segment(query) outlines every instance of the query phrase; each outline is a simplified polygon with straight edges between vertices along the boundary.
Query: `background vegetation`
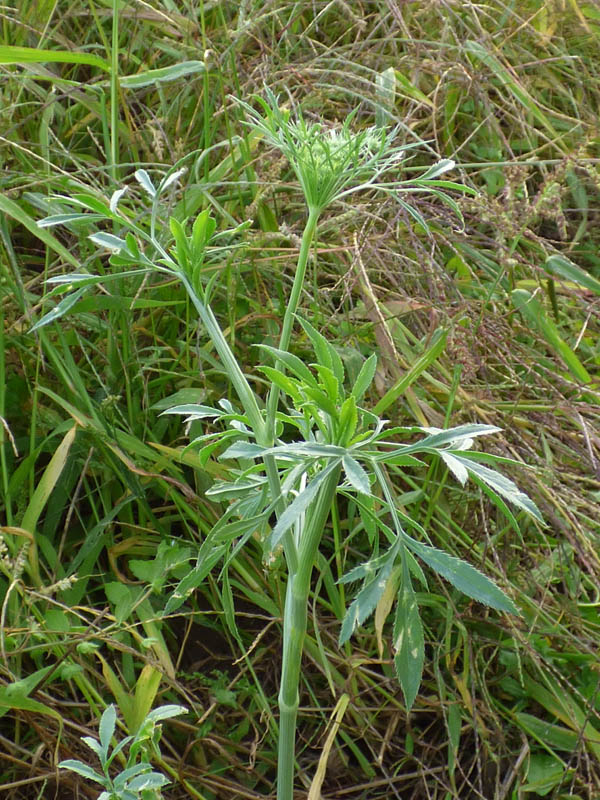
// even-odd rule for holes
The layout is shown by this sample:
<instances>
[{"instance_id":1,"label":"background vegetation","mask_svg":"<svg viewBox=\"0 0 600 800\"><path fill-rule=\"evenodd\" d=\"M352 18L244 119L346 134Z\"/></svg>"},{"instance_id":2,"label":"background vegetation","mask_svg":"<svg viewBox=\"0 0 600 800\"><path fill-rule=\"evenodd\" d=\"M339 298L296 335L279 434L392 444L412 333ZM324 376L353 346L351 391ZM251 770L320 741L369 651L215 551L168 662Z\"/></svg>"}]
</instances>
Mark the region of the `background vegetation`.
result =
<instances>
[{"instance_id":1,"label":"background vegetation","mask_svg":"<svg viewBox=\"0 0 600 800\"><path fill-rule=\"evenodd\" d=\"M600 710L598 658L600 591L600 447L597 378L600 361L600 260L598 253L600 11L586 0L522 0L517 3L394 2L122 2L115 21L110 1L23 2L2 11L0 258L0 463L3 524L0 546L0 787L7 798L97 796L95 787L54 767L61 758L88 758L79 737L95 734L105 705L115 702L126 733L135 730L153 704L177 703L191 710L187 716L165 722L158 768L173 780L164 797L253 798L270 794L273 785L283 577L277 564L264 564L259 541L238 553L222 576L217 567L184 606L165 618L160 611L222 508L203 493L228 467L209 454L201 464L179 420L159 413L174 402L218 403L229 390L181 287L164 280L119 279L99 293L82 296L59 323L31 332L32 325L55 304L45 280L73 270L101 273L115 268L88 238L93 226L41 229L35 223L56 208L53 197L91 190L106 201L122 184L144 220L150 200L131 177L142 166L157 182L176 164L187 169L170 187L169 211L182 220L209 206L225 228L252 219L242 250L220 265L214 308L249 377L260 387L258 342L274 343L288 294L305 214L288 166L244 126L239 104L268 85L286 102L300 103L308 120L342 121L356 107L356 128L385 120L401 126L400 139L424 142L404 171L447 157L458 163L451 177L477 190L473 197L457 197L466 224L434 198L410 200L430 225L429 233L393 201L359 194L327 211L316 242L302 313L336 345L351 377L374 348L379 352L378 394L370 398L395 424L445 427L477 420L504 428L486 447L531 467L512 475L543 511L547 528L521 517L519 535L478 489L462 490L439 463L397 485L403 507L441 545L494 576L523 612L517 620L486 611L434 577L420 597L427 644L426 680L408 717L391 663L391 637L383 610L341 650L336 643L350 587L335 581L362 558L369 539L350 504L335 508L313 593L301 698L300 777L311 799L322 798L592 798L600 796ZM8 47L38 48L51 52L35 60ZM306 336L296 332L295 352L308 357ZM340 724L334 742L328 735L335 717Z\"/></svg>"}]
</instances>

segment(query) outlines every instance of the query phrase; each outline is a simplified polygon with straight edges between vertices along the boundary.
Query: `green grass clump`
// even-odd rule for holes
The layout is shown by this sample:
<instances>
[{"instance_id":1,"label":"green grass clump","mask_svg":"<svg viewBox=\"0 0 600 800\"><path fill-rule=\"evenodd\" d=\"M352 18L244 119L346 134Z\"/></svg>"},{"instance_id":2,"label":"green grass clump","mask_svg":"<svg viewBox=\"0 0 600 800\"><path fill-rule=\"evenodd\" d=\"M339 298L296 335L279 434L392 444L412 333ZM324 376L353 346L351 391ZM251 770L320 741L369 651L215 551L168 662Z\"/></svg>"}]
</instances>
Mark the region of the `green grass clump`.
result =
<instances>
[{"instance_id":1,"label":"green grass clump","mask_svg":"<svg viewBox=\"0 0 600 800\"><path fill-rule=\"evenodd\" d=\"M250 797L272 793L276 763L278 689L286 573L278 557L265 564L261 534L235 529L236 517L226 520L230 562L222 575L207 535L235 498L217 490L236 479L235 469L262 478L253 458L241 464L218 458L231 443L215 417L190 420L187 431L166 409L179 404L218 408L235 423L237 398L221 351L197 322L197 308L170 271L139 271L153 240L170 259L196 218L215 218L217 241L196 281L206 298L260 410L273 392L274 373L258 370L279 346L301 248L307 276L296 299L304 317L332 343L351 387L375 349L379 363L363 403L398 428L447 428L480 423L504 430L487 441L484 452L534 468L504 468L541 509L546 528L517 510L501 514L481 486L460 487L441 458L411 470L390 462L385 468L397 507L425 532L422 539L491 575L519 607L520 618L491 614L428 571L426 585L414 578L425 649L423 680L409 715L394 673L394 631L387 619L403 575L394 571L371 617L349 643L337 644L344 616L358 591L339 579L388 547L380 529L391 522L382 492L367 501L350 489L338 495L327 521L309 590L309 614L301 676L297 784L313 797L596 797L600 792L597 650L599 578L598 315L598 27L596 10L585 0L551 4L535 0L513 6L460 4L240 4L120 5L116 22L110 4L22 4L6 11L0 55L2 105L0 398L2 529L0 552L0 787L12 799L54 795L58 761L87 759L79 739L85 729L94 739L103 710L116 704L125 735L134 734L153 706L180 703L191 713L164 726L159 770L172 781L163 796ZM333 167L339 155L355 170L349 184L335 189L302 247L307 192L297 163L278 154L276 133L243 124L266 85L305 134L330 137L333 152L298 151L299 163ZM362 185L364 162L385 152L372 126L394 132L386 166L376 183L413 185L432 163L456 163L451 179L473 191L383 193ZM284 334L301 363L315 362L310 335L291 319ZM132 225L142 232L127 244L134 264L110 265L101 244L124 240ZM161 613L201 551L195 590L180 606ZM31 331L58 303L63 319ZM69 213L60 226L38 227L39 219ZM75 792L75 777L61 772L61 791ZM102 278L95 291L71 273ZM279 391L297 379L287 368ZM283 374L278 355L266 362Z\"/></svg>"}]
</instances>

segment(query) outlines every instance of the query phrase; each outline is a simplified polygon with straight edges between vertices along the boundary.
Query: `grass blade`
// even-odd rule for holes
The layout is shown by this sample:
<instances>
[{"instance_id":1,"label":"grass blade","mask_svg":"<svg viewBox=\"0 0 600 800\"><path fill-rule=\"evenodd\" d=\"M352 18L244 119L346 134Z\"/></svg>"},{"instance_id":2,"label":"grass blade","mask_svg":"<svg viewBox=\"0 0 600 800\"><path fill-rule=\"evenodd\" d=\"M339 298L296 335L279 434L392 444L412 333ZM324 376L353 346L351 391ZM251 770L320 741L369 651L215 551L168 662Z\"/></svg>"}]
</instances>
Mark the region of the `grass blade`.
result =
<instances>
[{"instance_id":1,"label":"grass blade","mask_svg":"<svg viewBox=\"0 0 600 800\"><path fill-rule=\"evenodd\" d=\"M178 63L167 67L149 70L134 75L122 76L119 79L120 86L129 89L136 89L159 83L177 80L205 71L205 65L203 61L194 60Z\"/></svg>"},{"instance_id":2,"label":"grass blade","mask_svg":"<svg viewBox=\"0 0 600 800\"><path fill-rule=\"evenodd\" d=\"M545 268L551 275L560 277L566 280L574 283L600 296L600 281L562 255L552 255L546 261Z\"/></svg>"},{"instance_id":3,"label":"grass blade","mask_svg":"<svg viewBox=\"0 0 600 800\"><path fill-rule=\"evenodd\" d=\"M511 298L515 307L533 328L539 331L553 350L560 356L573 376L580 382L588 385L592 380L590 375L574 352L561 337L555 324L547 318L540 302L525 289L515 289L511 294Z\"/></svg>"},{"instance_id":4,"label":"grass blade","mask_svg":"<svg viewBox=\"0 0 600 800\"><path fill-rule=\"evenodd\" d=\"M444 330L437 330L429 347L417 360L413 365L385 394L378 402L373 409L374 413L380 415L386 411L419 377L424 371L434 363L444 350L447 338L448 332Z\"/></svg>"},{"instance_id":5,"label":"grass blade","mask_svg":"<svg viewBox=\"0 0 600 800\"><path fill-rule=\"evenodd\" d=\"M50 232L38 226L37 221L32 218L20 205L6 196L0 195L0 211L13 219L22 225L37 238L45 244L65 261L69 263L76 268L80 268L81 264Z\"/></svg>"},{"instance_id":6,"label":"grass blade","mask_svg":"<svg viewBox=\"0 0 600 800\"><path fill-rule=\"evenodd\" d=\"M48 62L81 64L97 67L106 72L110 72L110 66L108 62L95 55L86 53L60 50L46 50L24 47L1 45L0 50L0 64L46 63Z\"/></svg>"}]
</instances>

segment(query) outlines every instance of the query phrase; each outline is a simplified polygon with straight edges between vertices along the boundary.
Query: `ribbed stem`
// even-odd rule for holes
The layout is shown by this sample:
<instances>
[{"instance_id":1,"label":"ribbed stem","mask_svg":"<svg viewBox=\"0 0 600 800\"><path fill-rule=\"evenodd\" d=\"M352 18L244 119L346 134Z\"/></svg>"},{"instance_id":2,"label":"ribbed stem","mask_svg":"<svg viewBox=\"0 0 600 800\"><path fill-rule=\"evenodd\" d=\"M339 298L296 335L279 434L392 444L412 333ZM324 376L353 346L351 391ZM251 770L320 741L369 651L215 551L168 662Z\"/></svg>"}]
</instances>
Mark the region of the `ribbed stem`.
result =
<instances>
[{"instance_id":1,"label":"ribbed stem","mask_svg":"<svg viewBox=\"0 0 600 800\"><path fill-rule=\"evenodd\" d=\"M308 258L320 213L319 209L311 209L304 230L298 260L291 293L285 312L279 343L279 349L284 351L288 350L295 317L304 283ZM276 413L280 394L280 389L272 383L267 402L267 423L271 437L274 437ZM282 369L282 364L276 363L277 368Z\"/></svg>"},{"instance_id":2,"label":"ribbed stem","mask_svg":"<svg viewBox=\"0 0 600 800\"><path fill-rule=\"evenodd\" d=\"M277 800L292 800L295 769L295 746L296 724L299 701L298 688L303 646L307 623L308 594L303 591L291 573L288 577L284 614L284 626L283 657L280 688L278 702L280 715L279 726L277 786Z\"/></svg>"},{"instance_id":3,"label":"ribbed stem","mask_svg":"<svg viewBox=\"0 0 600 800\"><path fill-rule=\"evenodd\" d=\"M289 574L284 611L284 636L282 670L279 697L280 722L279 727L277 788L277 800L293 800L293 787L295 767L295 750L296 722L299 703L299 680L304 640L306 632L308 607L312 571L326 521L329 514L339 480L341 468L339 466L325 479L314 503L307 511L301 537L298 572Z\"/></svg>"},{"instance_id":4,"label":"ribbed stem","mask_svg":"<svg viewBox=\"0 0 600 800\"><path fill-rule=\"evenodd\" d=\"M279 350L288 351L294 321L294 317L297 310L304 282L310 249L315 232L320 212L319 210L310 210L304 230L291 293L285 312L279 344ZM279 388L273 383L267 399L266 410L266 422L268 445L274 445L276 425L276 416L280 393ZM272 497L277 498L280 494L280 482L277 466L273 456L266 456L264 462ZM296 572L298 565L296 548L290 531L284 538L283 543L287 566L290 576ZM283 498L277 502L275 511L278 518L285 509L285 504ZM283 365L277 362L276 367L282 369Z\"/></svg>"}]
</instances>

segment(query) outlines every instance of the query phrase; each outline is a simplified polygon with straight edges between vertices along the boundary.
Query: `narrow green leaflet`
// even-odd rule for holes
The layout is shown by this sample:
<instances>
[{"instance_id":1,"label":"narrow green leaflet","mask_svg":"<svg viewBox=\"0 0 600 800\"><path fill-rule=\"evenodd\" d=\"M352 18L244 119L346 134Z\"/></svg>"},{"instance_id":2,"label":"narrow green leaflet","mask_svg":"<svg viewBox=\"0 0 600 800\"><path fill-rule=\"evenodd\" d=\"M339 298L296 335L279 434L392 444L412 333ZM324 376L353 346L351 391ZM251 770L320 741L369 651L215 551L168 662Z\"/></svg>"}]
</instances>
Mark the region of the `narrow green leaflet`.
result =
<instances>
[{"instance_id":1,"label":"narrow green leaflet","mask_svg":"<svg viewBox=\"0 0 600 800\"><path fill-rule=\"evenodd\" d=\"M344 397L340 393L340 383L332 370L327 367L318 364L314 366L320 378L320 385L325 391L328 396L336 405Z\"/></svg>"},{"instance_id":2,"label":"narrow green leaflet","mask_svg":"<svg viewBox=\"0 0 600 800\"><path fill-rule=\"evenodd\" d=\"M109 203L109 208L112 213L115 214L117 213L117 207L120 200L126 193L128 189L128 186L125 186L114 191L111 196Z\"/></svg>"},{"instance_id":3,"label":"narrow green leaflet","mask_svg":"<svg viewBox=\"0 0 600 800\"><path fill-rule=\"evenodd\" d=\"M211 531L211 535L215 542L224 543L228 543L240 537L245 537L252 534L268 521L268 513L262 513L249 517L236 520L223 524L219 521Z\"/></svg>"},{"instance_id":4,"label":"narrow green leaflet","mask_svg":"<svg viewBox=\"0 0 600 800\"><path fill-rule=\"evenodd\" d=\"M168 704L159 707L149 712L144 721L144 725L150 723L154 724L161 721L183 714L188 714L188 709L184 706L173 704Z\"/></svg>"},{"instance_id":5,"label":"narrow green leaflet","mask_svg":"<svg viewBox=\"0 0 600 800\"><path fill-rule=\"evenodd\" d=\"M169 226L175 241L175 249L176 259L183 271L191 276L193 271L190 269L191 253L188 239L181 223L172 216L169 220Z\"/></svg>"},{"instance_id":6,"label":"narrow green leaflet","mask_svg":"<svg viewBox=\"0 0 600 800\"><path fill-rule=\"evenodd\" d=\"M403 559L407 561L410 572L414 578L416 578L426 590L428 587L427 579L419 562L409 550L405 548L403 554Z\"/></svg>"},{"instance_id":7,"label":"narrow green leaflet","mask_svg":"<svg viewBox=\"0 0 600 800\"><path fill-rule=\"evenodd\" d=\"M204 61L193 60L183 62L162 68L147 70L138 74L119 77L119 82L122 88L135 89L155 84L177 80L186 76L204 72L205 66Z\"/></svg>"},{"instance_id":8,"label":"narrow green leaflet","mask_svg":"<svg viewBox=\"0 0 600 800\"><path fill-rule=\"evenodd\" d=\"M114 252L128 251L126 241L110 233L100 232L89 236L89 239L97 245Z\"/></svg>"},{"instance_id":9,"label":"narrow green leaflet","mask_svg":"<svg viewBox=\"0 0 600 800\"><path fill-rule=\"evenodd\" d=\"M421 429L430 435L412 445L403 446L399 451L404 454L412 452L420 452L429 449L438 449L444 446L452 445L452 449L461 446L469 446L469 441L474 437L496 433L502 430L496 426L473 423L467 424L444 430L433 428Z\"/></svg>"},{"instance_id":10,"label":"narrow green leaflet","mask_svg":"<svg viewBox=\"0 0 600 800\"><path fill-rule=\"evenodd\" d=\"M158 193L161 194L171 185L178 181L180 177L186 173L186 169L187 168L183 167L169 172L162 180L159 186Z\"/></svg>"},{"instance_id":11,"label":"narrow green leaflet","mask_svg":"<svg viewBox=\"0 0 600 800\"><path fill-rule=\"evenodd\" d=\"M457 165L452 159L443 159L430 166L424 174L419 175L418 182L429 181L448 171L452 170Z\"/></svg>"},{"instance_id":12,"label":"narrow green leaflet","mask_svg":"<svg viewBox=\"0 0 600 800\"><path fill-rule=\"evenodd\" d=\"M146 170L140 169L134 173L134 177L146 192L153 198L156 196L156 190L151 179Z\"/></svg>"},{"instance_id":13,"label":"narrow green leaflet","mask_svg":"<svg viewBox=\"0 0 600 800\"><path fill-rule=\"evenodd\" d=\"M51 215L37 222L38 228L44 228L62 225L68 226L70 224L83 221L87 224L104 219L104 217L98 214L82 213L64 213L60 214Z\"/></svg>"},{"instance_id":14,"label":"narrow green leaflet","mask_svg":"<svg viewBox=\"0 0 600 800\"><path fill-rule=\"evenodd\" d=\"M105 786L106 784L106 778L100 775L87 765L77 760L70 759L59 762L58 766L63 769L67 769L78 774L87 779Z\"/></svg>"},{"instance_id":15,"label":"narrow green leaflet","mask_svg":"<svg viewBox=\"0 0 600 800\"><path fill-rule=\"evenodd\" d=\"M298 389L298 382L274 367L262 366L258 368L263 374L285 394L289 396L298 406L302 401L302 396Z\"/></svg>"},{"instance_id":16,"label":"narrow green leaflet","mask_svg":"<svg viewBox=\"0 0 600 800\"><path fill-rule=\"evenodd\" d=\"M427 350L421 355L411 367L385 394L378 402L373 409L374 413L379 415L385 412L412 384L424 371L434 363L444 350L448 334L448 330L438 329L435 333L431 343Z\"/></svg>"},{"instance_id":17,"label":"narrow green leaflet","mask_svg":"<svg viewBox=\"0 0 600 800\"><path fill-rule=\"evenodd\" d=\"M33 332L59 319L71 310L71 309L86 292L88 288L87 286L77 290L66 297L36 323L31 327L30 332Z\"/></svg>"},{"instance_id":18,"label":"narrow green leaflet","mask_svg":"<svg viewBox=\"0 0 600 800\"><path fill-rule=\"evenodd\" d=\"M351 395L343 401L340 411L337 428L337 441L341 444L346 446L351 442L356 430L358 423L358 411L354 397Z\"/></svg>"},{"instance_id":19,"label":"narrow green leaflet","mask_svg":"<svg viewBox=\"0 0 600 800\"><path fill-rule=\"evenodd\" d=\"M136 277L145 272L145 270L136 269L117 273L104 275L95 275L88 273L71 273L50 277L46 282L52 285L80 285L90 286L102 283L102 284L121 279L131 277Z\"/></svg>"},{"instance_id":20,"label":"narrow green leaflet","mask_svg":"<svg viewBox=\"0 0 600 800\"><path fill-rule=\"evenodd\" d=\"M312 325L302 318L298 318L304 330L310 339L312 343L319 364L332 370L341 385L344 381L344 370L342 361L339 355L333 346Z\"/></svg>"},{"instance_id":21,"label":"narrow green leaflet","mask_svg":"<svg viewBox=\"0 0 600 800\"><path fill-rule=\"evenodd\" d=\"M262 349L273 355L276 360L284 364L290 373L294 374L298 379L305 381L309 386L317 387L317 382L309 369L303 361L295 355L271 346L262 344L256 346Z\"/></svg>"},{"instance_id":22,"label":"narrow green leaflet","mask_svg":"<svg viewBox=\"0 0 600 800\"><path fill-rule=\"evenodd\" d=\"M520 491L514 482L504 475L470 458L465 454L454 451L449 454L454 461L464 466L471 475L475 476L485 483L495 492L505 498L513 505L529 514L542 524L544 523L541 513L533 501L524 493Z\"/></svg>"},{"instance_id":23,"label":"narrow green leaflet","mask_svg":"<svg viewBox=\"0 0 600 800\"><path fill-rule=\"evenodd\" d=\"M266 448L254 443L241 440L234 443L224 452L219 457L219 459L255 459L261 456Z\"/></svg>"},{"instance_id":24,"label":"narrow green leaflet","mask_svg":"<svg viewBox=\"0 0 600 800\"><path fill-rule=\"evenodd\" d=\"M477 569L464 561L438 549L417 541L404 534L404 543L431 568L463 593L473 599L497 610L519 615L519 611L507 595L492 581Z\"/></svg>"},{"instance_id":25,"label":"narrow green leaflet","mask_svg":"<svg viewBox=\"0 0 600 800\"><path fill-rule=\"evenodd\" d=\"M205 541L201 548L195 568L182 579L179 583L166 604L163 614L167 615L177 610L201 583L222 557L226 549L225 545L220 544L215 547Z\"/></svg>"},{"instance_id":26,"label":"narrow green leaflet","mask_svg":"<svg viewBox=\"0 0 600 800\"><path fill-rule=\"evenodd\" d=\"M469 474L462 462L450 453L443 450L439 452L442 459L450 471L462 486L464 486L468 480Z\"/></svg>"},{"instance_id":27,"label":"narrow green leaflet","mask_svg":"<svg viewBox=\"0 0 600 800\"><path fill-rule=\"evenodd\" d=\"M145 763L139 763L127 768L117 775L115 777L113 781L113 789L115 793L126 788L128 783L134 778L142 773L147 773L150 768L149 764ZM117 795L120 800L131 800L125 793L123 797ZM111 755L111 762L113 759L116 748ZM113 798L109 798L109 800L113 800Z\"/></svg>"},{"instance_id":28,"label":"narrow green leaflet","mask_svg":"<svg viewBox=\"0 0 600 800\"><path fill-rule=\"evenodd\" d=\"M220 417L224 415L224 412L210 407L198 404L184 404L174 406L163 411L160 416L169 414L182 415L186 416L186 422L188 422L199 419Z\"/></svg>"},{"instance_id":29,"label":"narrow green leaflet","mask_svg":"<svg viewBox=\"0 0 600 800\"><path fill-rule=\"evenodd\" d=\"M367 473L359 463L349 455L345 455L342 459L342 463L345 475L349 482L356 490L362 494L369 495L371 492L369 479Z\"/></svg>"},{"instance_id":30,"label":"narrow green leaflet","mask_svg":"<svg viewBox=\"0 0 600 800\"><path fill-rule=\"evenodd\" d=\"M56 196L56 200L64 200L71 204L90 209L91 211L109 218L115 218L111 211L109 206L107 206L104 200L89 192L76 193L72 196Z\"/></svg>"},{"instance_id":31,"label":"narrow green leaflet","mask_svg":"<svg viewBox=\"0 0 600 800\"><path fill-rule=\"evenodd\" d=\"M273 455L277 458L283 457L317 458L342 458L347 452L346 448L340 447L336 445L324 444L309 441L307 442L293 442L287 443L263 450L261 454L263 456Z\"/></svg>"},{"instance_id":32,"label":"narrow green leaflet","mask_svg":"<svg viewBox=\"0 0 600 800\"><path fill-rule=\"evenodd\" d=\"M342 584L346 584L362 580L370 579L379 571L385 567L389 559L397 557L399 546L399 542L396 536L392 545L386 552L367 561L355 567L339 578L338 583ZM358 502L361 507L365 506L363 497ZM391 529L388 528L390 535L393 535Z\"/></svg>"},{"instance_id":33,"label":"narrow green leaflet","mask_svg":"<svg viewBox=\"0 0 600 800\"><path fill-rule=\"evenodd\" d=\"M216 220L210 216L210 210L206 209L197 215L192 227L192 234L189 240L193 258L198 262L203 261L206 249L213 238L217 225Z\"/></svg>"},{"instance_id":34,"label":"narrow green leaflet","mask_svg":"<svg viewBox=\"0 0 600 800\"><path fill-rule=\"evenodd\" d=\"M407 559L403 559L402 572L402 584L397 603L393 633L395 654L394 661L397 676L402 688L407 710L411 710L421 682L424 663L424 634L417 601L411 582Z\"/></svg>"},{"instance_id":35,"label":"narrow green leaflet","mask_svg":"<svg viewBox=\"0 0 600 800\"><path fill-rule=\"evenodd\" d=\"M266 477L254 475L250 475L232 482L226 481L218 481L205 492L207 496L219 502L244 497L251 493L256 493L266 482Z\"/></svg>"},{"instance_id":36,"label":"narrow green leaflet","mask_svg":"<svg viewBox=\"0 0 600 800\"><path fill-rule=\"evenodd\" d=\"M522 535L520 527L515 517L507 503L505 503L498 493L494 491L485 483L472 473L470 476L471 479L503 514L505 515L517 535L522 541Z\"/></svg>"},{"instance_id":37,"label":"narrow green leaflet","mask_svg":"<svg viewBox=\"0 0 600 800\"><path fill-rule=\"evenodd\" d=\"M340 463L340 458L333 460L323 469L313 479L304 490L300 492L292 502L285 510L279 519L269 538L269 549L273 551L281 539L307 509L315 498L320 487L325 478L338 467Z\"/></svg>"},{"instance_id":38,"label":"narrow green leaflet","mask_svg":"<svg viewBox=\"0 0 600 800\"><path fill-rule=\"evenodd\" d=\"M127 788L132 792L140 792L146 790L156 790L170 783L169 779L165 776L159 773L152 772L143 775L139 775L129 782Z\"/></svg>"},{"instance_id":39,"label":"narrow green leaflet","mask_svg":"<svg viewBox=\"0 0 600 800\"><path fill-rule=\"evenodd\" d=\"M335 402L331 400L328 394L321 390L308 386L304 388L304 392L308 398L313 401L316 407L334 419L337 414L337 408Z\"/></svg>"},{"instance_id":40,"label":"narrow green leaflet","mask_svg":"<svg viewBox=\"0 0 600 800\"><path fill-rule=\"evenodd\" d=\"M375 376L377 365L377 358L374 352L362 365L353 387L351 393L357 402L361 402L360 401L371 384Z\"/></svg>"},{"instance_id":41,"label":"narrow green leaflet","mask_svg":"<svg viewBox=\"0 0 600 800\"><path fill-rule=\"evenodd\" d=\"M103 764L107 758L111 740L114 734L116 722L116 711L114 705L110 704L105 710L102 715L99 725L99 738L102 755L100 759Z\"/></svg>"},{"instance_id":42,"label":"narrow green leaflet","mask_svg":"<svg viewBox=\"0 0 600 800\"><path fill-rule=\"evenodd\" d=\"M340 581L344 583L356 579L360 574L364 575L364 584L349 607L343 620L339 638L340 646L350 639L353 633L374 611L384 591L392 570L398 551L398 544L391 547L384 555L366 563L344 576Z\"/></svg>"},{"instance_id":43,"label":"narrow green leaflet","mask_svg":"<svg viewBox=\"0 0 600 800\"><path fill-rule=\"evenodd\" d=\"M430 229L425 219L415 207L401 199L398 192L391 192L399 206L407 212L412 219L414 219L417 224L422 227L425 232L430 233Z\"/></svg>"}]
</instances>

